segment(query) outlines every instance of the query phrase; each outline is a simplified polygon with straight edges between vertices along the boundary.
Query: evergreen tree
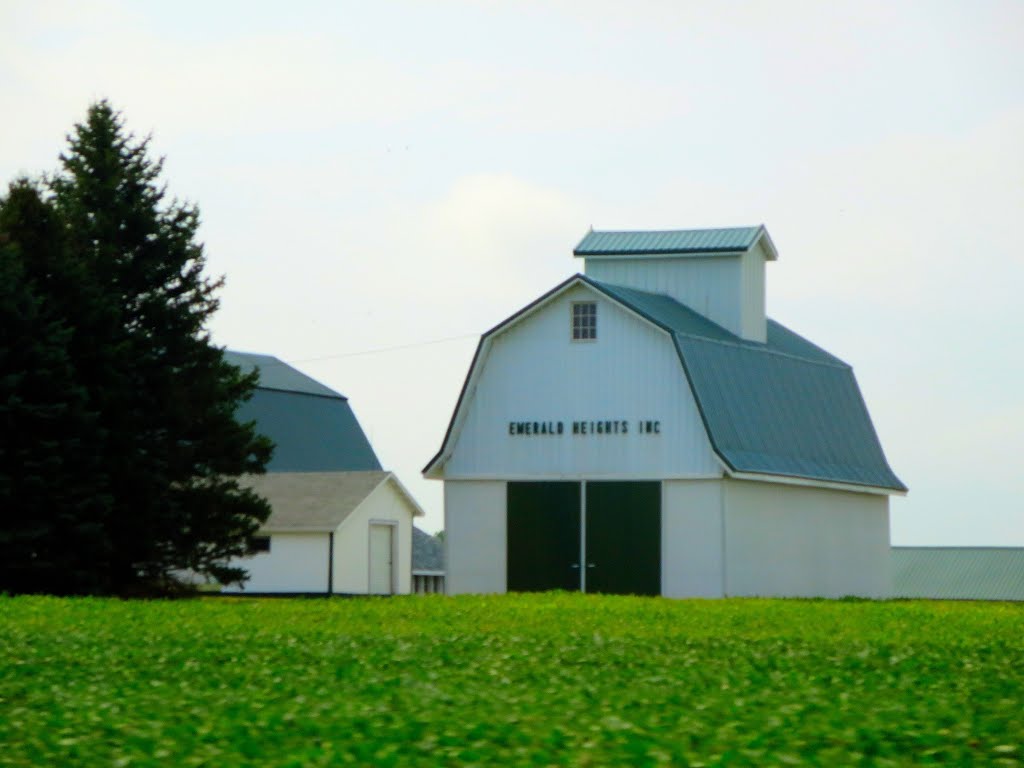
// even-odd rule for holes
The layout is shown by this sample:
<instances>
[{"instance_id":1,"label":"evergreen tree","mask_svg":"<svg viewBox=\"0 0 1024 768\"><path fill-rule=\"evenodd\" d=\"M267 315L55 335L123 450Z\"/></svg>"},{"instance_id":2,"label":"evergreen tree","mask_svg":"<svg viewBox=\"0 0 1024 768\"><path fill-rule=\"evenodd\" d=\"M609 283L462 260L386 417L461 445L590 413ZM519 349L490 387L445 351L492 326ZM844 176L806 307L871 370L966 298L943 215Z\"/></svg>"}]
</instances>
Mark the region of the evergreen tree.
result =
<instances>
[{"instance_id":1,"label":"evergreen tree","mask_svg":"<svg viewBox=\"0 0 1024 768\"><path fill-rule=\"evenodd\" d=\"M44 201L38 189L25 179L12 184L5 198L0 199L0 511L0 590L19 592L93 592L102 588L103 573L108 562L109 544L103 528L110 501L104 493L106 479L91 450L100 437L96 416L87 409L88 396L76 379L69 351L72 332L62 314L68 288L78 285L78 276L68 258L62 229L52 205Z\"/></svg>"},{"instance_id":2,"label":"evergreen tree","mask_svg":"<svg viewBox=\"0 0 1024 768\"><path fill-rule=\"evenodd\" d=\"M215 294L223 282L204 277L205 257L196 237L199 221L197 208L167 198L159 179L163 163L147 157L148 139L138 140L126 132L118 114L104 101L90 107L86 120L72 131L60 172L50 183L67 262L54 279L49 299L20 286L19 265L41 260L34 247L21 249L22 259L4 259L15 280L8 311L44 309L36 323L55 317L43 337L53 342L55 359L63 355L68 367L63 379L56 374L54 387L82 400L82 413L96 418L87 445L98 487L73 501L95 508L85 520L102 532L94 573L60 591L108 591L122 593L173 583L175 571L188 569L229 582L244 578L243 570L226 568L228 558L246 553L247 541L270 512L266 502L236 482L240 474L262 472L271 454L271 442L255 433L254 424L239 424L234 417L239 404L252 395L257 377L228 364L209 338L207 324L218 304ZM14 330L4 347L9 354L25 338ZM65 515L76 517L75 503L56 506ZM7 370L26 371L27 362L20 362Z\"/></svg>"}]
</instances>

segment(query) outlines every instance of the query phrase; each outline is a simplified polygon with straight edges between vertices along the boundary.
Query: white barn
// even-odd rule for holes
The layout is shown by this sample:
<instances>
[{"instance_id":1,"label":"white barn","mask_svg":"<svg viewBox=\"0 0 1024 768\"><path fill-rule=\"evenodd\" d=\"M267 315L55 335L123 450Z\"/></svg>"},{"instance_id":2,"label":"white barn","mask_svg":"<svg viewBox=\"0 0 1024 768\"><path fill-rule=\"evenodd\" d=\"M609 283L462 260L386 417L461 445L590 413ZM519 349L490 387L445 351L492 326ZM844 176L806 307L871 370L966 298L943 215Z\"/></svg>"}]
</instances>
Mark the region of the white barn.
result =
<instances>
[{"instance_id":1,"label":"white barn","mask_svg":"<svg viewBox=\"0 0 1024 768\"><path fill-rule=\"evenodd\" d=\"M849 365L765 316L765 266L778 255L763 227L659 232L590 232L575 250L586 267L483 335L440 450L423 471L426 477L444 480L447 592L452 593L568 589L601 592L713 597L735 595L884 597L891 593L888 496L907 491L888 465Z\"/></svg>"}]
</instances>

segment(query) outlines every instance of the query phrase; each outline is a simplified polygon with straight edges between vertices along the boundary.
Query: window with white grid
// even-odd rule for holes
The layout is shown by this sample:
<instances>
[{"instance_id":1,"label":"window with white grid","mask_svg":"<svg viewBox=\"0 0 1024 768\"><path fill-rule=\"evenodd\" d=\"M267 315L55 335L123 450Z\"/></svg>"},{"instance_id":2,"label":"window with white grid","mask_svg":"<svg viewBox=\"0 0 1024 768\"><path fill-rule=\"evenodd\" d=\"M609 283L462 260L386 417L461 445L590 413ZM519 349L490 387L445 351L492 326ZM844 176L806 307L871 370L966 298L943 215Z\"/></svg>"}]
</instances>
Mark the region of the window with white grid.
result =
<instances>
[{"instance_id":1,"label":"window with white grid","mask_svg":"<svg viewBox=\"0 0 1024 768\"><path fill-rule=\"evenodd\" d=\"M596 302L577 302L571 304L572 340L576 341L587 340L597 340L596 306Z\"/></svg>"}]
</instances>

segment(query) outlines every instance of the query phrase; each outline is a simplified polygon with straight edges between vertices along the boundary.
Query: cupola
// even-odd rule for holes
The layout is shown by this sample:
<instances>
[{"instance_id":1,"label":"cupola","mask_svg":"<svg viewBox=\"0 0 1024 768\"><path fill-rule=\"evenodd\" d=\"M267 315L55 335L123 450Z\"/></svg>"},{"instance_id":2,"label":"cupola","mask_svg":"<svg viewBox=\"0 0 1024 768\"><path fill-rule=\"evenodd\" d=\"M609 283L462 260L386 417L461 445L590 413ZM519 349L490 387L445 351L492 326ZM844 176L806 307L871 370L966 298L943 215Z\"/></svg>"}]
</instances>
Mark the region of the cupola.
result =
<instances>
[{"instance_id":1,"label":"cupola","mask_svg":"<svg viewBox=\"0 0 1024 768\"><path fill-rule=\"evenodd\" d=\"M765 262L777 259L777 253L765 226L733 228L654 231L590 231L574 250L574 255L584 258L584 273L595 280L670 296L743 339L762 343L766 341L767 325L765 303Z\"/></svg>"}]
</instances>

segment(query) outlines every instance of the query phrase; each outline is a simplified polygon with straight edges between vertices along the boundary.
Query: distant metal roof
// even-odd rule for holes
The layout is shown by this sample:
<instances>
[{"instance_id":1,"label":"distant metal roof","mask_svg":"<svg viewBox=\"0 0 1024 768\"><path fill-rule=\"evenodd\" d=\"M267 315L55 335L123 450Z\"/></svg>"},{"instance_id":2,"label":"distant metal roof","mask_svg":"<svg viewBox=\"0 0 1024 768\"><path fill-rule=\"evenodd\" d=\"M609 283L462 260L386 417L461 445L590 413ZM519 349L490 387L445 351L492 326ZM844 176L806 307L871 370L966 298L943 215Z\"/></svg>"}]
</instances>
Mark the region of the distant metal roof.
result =
<instances>
[{"instance_id":1,"label":"distant metal roof","mask_svg":"<svg viewBox=\"0 0 1024 768\"><path fill-rule=\"evenodd\" d=\"M777 475L906 491L888 465L850 366L774 321L768 321L767 344L742 339L670 297L609 284L583 277L584 281L671 332L714 451L736 472Z\"/></svg>"},{"instance_id":2,"label":"distant metal roof","mask_svg":"<svg viewBox=\"0 0 1024 768\"><path fill-rule=\"evenodd\" d=\"M239 407L238 418L242 421L256 421L258 431L272 439L276 446L271 460L267 467L267 472L304 472L381 470L381 465L350 407L346 399L315 396L303 393L260 388L254 393L253 398Z\"/></svg>"},{"instance_id":3,"label":"distant metal roof","mask_svg":"<svg viewBox=\"0 0 1024 768\"><path fill-rule=\"evenodd\" d=\"M893 595L899 597L944 599L1010 600L1024 601L1024 548L1010 547L893 547L891 552Z\"/></svg>"},{"instance_id":4,"label":"distant metal roof","mask_svg":"<svg viewBox=\"0 0 1024 768\"><path fill-rule=\"evenodd\" d=\"M343 395L331 389L273 356L225 350L224 357L228 362L240 368L247 373L255 369L259 371L259 384L261 388L344 399Z\"/></svg>"},{"instance_id":5,"label":"distant metal roof","mask_svg":"<svg viewBox=\"0 0 1024 768\"><path fill-rule=\"evenodd\" d=\"M709 254L742 252L753 246L761 235L768 236L763 226L710 229L648 231L590 231L572 252L577 256L664 254ZM774 247L770 247L770 254L774 258Z\"/></svg>"},{"instance_id":6,"label":"distant metal roof","mask_svg":"<svg viewBox=\"0 0 1024 768\"><path fill-rule=\"evenodd\" d=\"M238 418L242 421L256 421L259 432L269 437L275 444L275 451L267 468L267 472L324 472L381 470L381 465L345 397L273 356L229 351L224 352L226 360L247 372L256 369L259 373L258 388L251 399L239 407Z\"/></svg>"},{"instance_id":7,"label":"distant metal roof","mask_svg":"<svg viewBox=\"0 0 1024 768\"><path fill-rule=\"evenodd\" d=\"M444 545L442 541L414 526L412 530L413 535L412 542L412 573L421 572L443 573L445 570Z\"/></svg>"}]
</instances>

